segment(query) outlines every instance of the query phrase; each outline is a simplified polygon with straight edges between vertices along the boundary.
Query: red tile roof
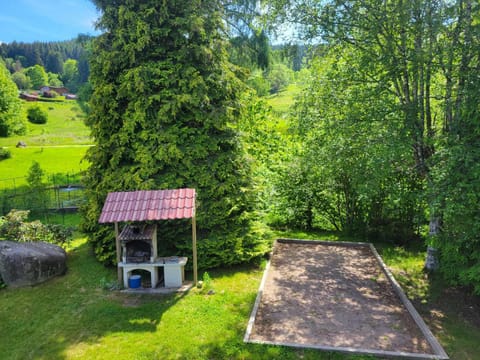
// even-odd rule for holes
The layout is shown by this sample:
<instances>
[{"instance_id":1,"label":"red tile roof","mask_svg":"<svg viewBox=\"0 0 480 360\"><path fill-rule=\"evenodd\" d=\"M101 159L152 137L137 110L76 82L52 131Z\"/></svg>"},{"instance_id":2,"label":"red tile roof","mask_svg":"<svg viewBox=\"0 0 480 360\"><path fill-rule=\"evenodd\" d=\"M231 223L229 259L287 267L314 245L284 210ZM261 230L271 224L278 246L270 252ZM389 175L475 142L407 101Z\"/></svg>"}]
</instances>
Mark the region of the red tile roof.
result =
<instances>
[{"instance_id":1,"label":"red tile roof","mask_svg":"<svg viewBox=\"0 0 480 360\"><path fill-rule=\"evenodd\" d=\"M161 220L191 218L195 215L195 200L196 194L194 189L182 188L184 189L144 191L120 192L112 192L108 194L100 216L99 223L109 223L133 221Z\"/></svg>"}]
</instances>

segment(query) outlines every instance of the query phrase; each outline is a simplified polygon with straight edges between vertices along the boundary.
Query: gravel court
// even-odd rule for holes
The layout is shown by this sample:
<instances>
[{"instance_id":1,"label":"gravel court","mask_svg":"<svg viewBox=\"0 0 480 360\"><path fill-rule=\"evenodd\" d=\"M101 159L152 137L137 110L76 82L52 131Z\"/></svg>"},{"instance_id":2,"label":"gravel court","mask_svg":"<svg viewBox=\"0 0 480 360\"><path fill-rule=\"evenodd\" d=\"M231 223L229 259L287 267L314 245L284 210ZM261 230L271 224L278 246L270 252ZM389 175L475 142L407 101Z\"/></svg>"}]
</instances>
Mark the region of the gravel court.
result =
<instances>
[{"instance_id":1,"label":"gravel court","mask_svg":"<svg viewBox=\"0 0 480 360\"><path fill-rule=\"evenodd\" d=\"M278 240L275 244L269 267L266 271L245 339L250 342L306 347L355 353L364 353L388 356L403 356L408 358L431 359L449 358L428 330L422 331L410 312L396 292L370 245L304 241ZM428 335L434 339L432 348L432 342Z\"/></svg>"}]
</instances>

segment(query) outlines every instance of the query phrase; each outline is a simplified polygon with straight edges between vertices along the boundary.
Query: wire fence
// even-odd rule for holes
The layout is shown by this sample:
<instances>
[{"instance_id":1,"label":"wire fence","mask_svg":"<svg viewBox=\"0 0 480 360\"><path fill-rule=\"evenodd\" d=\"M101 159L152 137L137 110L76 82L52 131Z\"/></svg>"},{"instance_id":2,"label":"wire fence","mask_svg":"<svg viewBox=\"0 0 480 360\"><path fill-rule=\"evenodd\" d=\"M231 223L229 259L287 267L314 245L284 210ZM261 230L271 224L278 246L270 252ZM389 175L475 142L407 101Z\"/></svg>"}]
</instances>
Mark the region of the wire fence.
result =
<instances>
[{"instance_id":1,"label":"wire fence","mask_svg":"<svg viewBox=\"0 0 480 360\"><path fill-rule=\"evenodd\" d=\"M53 174L47 176L47 181L40 187L33 188L25 184L25 178L14 178L0 179L0 216L5 215L13 209L22 210L29 210L32 217L39 218L43 218L48 221L49 217L60 214L63 215L67 213L76 212L85 201L84 187L81 183L82 173L76 173L74 174Z\"/></svg>"}]
</instances>

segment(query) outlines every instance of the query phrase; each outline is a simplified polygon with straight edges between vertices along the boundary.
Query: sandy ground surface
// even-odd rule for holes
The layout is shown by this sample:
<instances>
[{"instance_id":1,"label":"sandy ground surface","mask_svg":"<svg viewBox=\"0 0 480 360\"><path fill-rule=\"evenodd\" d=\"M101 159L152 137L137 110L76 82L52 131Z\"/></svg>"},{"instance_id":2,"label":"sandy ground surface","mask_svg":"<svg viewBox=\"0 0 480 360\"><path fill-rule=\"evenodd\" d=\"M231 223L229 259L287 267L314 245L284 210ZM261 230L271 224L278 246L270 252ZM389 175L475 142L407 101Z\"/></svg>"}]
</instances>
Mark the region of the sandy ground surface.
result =
<instances>
[{"instance_id":1,"label":"sandy ground surface","mask_svg":"<svg viewBox=\"0 0 480 360\"><path fill-rule=\"evenodd\" d=\"M249 340L321 346L344 347L374 350L430 354L434 352L398 297L381 269L380 265L368 247L353 247L316 244L277 243L272 258L251 335Z\"/></svg>"}]
</instances>

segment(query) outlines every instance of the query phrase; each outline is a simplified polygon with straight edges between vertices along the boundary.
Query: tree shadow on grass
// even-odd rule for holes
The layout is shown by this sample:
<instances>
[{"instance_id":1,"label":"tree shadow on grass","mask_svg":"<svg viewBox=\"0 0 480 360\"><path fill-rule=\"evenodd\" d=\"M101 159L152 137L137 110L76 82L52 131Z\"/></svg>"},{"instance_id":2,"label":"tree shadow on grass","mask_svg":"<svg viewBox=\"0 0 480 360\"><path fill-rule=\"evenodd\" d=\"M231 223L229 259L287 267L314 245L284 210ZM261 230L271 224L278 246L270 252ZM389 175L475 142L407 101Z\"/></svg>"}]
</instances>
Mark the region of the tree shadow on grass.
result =
<instances>
[{"instance_id":1,"label":"tree shadow on grass","mask_svg":"<svg viewBox=\"0 0 480 360\"><path fill-rule=\"evenodd\" d=\"M309 360L373 360L377 358L363 355L348 355L336 352L330 352L311 349L299 349L290 347L258 344L248 343L244 343L243 339L245 328L237 329L236 335L228 339L222 343L214 342L207 344L202 347L202 351L205 355L204 359L214 360L215 359L221 360L226 359L244 359L267 360L271 359L294 360L298 359Z\"/></svg>"},{"instance_id":2,"label":"tree shadow on grass","mask_svg":"<svg viewBox=\"0 0 480 360\"><path fill-rule=\"evenodd\" d=\"M116 269L102 267L96 260L88 244L85 243L69 252L67 274L35 287L3 290L0 296L0 342L2 350L2 359L66 359L68 349L82 343L95 344L104 336L115 333L124 334L128 338L128 333L151 333L156 331L164 313L181 299L183 295L146 295L126 294L115 291L107 291L102 288L101 279L115 279Z\"/></svg>"},{"instance_id":3,"label":"tree shadow on grass","mask_svg":"<svg viewBox=\"0 0 480 360\"><path fill-rule=\"evenodd\" d=\"M199 353L202 359L207 359L211 360L216 359L220 360L227 359L288 359L343 360L371 360L376 359L372 356L360 355L348 355L336 352L328 352L311 349L301 349L289 347L247 343L243 341L245 334L248 320L250 316L257 293L255 292L248 296L244 301L249 306L238 306L233 310L237 312L237 318L245 319L245 322L232 322L225 327L231 330L230 336L220 339L216 339L200 346ZM209 271L212 279L233 277L238 271L249 275L257 274L264 271L259 266L249 265L240 265L225 269L217 269Z\"/></svg>"}]
</instances>

